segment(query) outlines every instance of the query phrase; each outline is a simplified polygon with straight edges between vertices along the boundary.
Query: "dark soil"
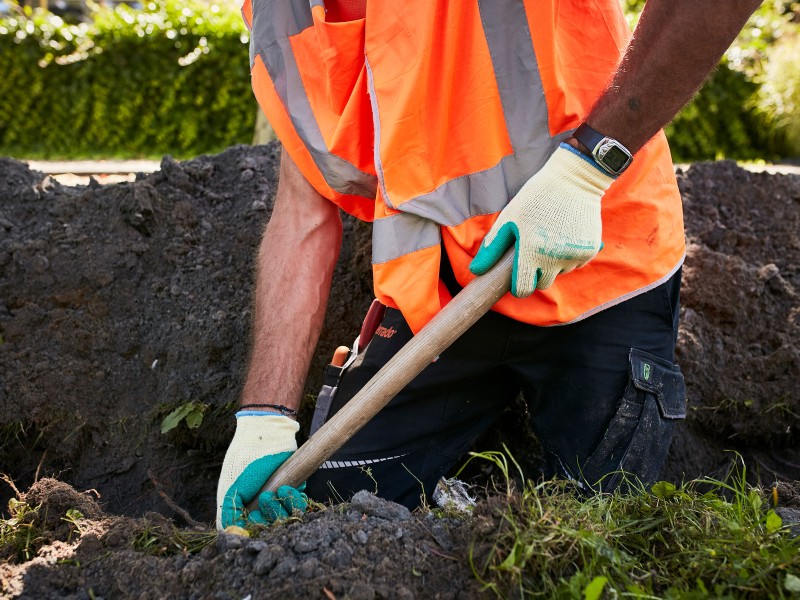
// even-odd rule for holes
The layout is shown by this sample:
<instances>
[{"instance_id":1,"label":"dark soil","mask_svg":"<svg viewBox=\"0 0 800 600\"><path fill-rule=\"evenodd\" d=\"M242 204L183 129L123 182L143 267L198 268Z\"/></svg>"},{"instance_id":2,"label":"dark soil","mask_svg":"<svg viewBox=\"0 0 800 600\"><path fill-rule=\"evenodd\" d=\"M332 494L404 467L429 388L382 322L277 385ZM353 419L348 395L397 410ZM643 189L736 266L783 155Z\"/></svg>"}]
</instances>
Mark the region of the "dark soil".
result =
<instances>
[{"instance_id":1,"label":"dark soil","mask_svg":"<svg viewBox=\"0 0 800 600\"><path fill-rule=\"evenodd\" d=\"M202 521L214 515L214 481L235 422L232 417L248 352L253 258L275 194L277 146L257 148L237 147L215 157L204 157L181 164L165 157L160 172L123 185L65 187L13 160L0 159L0 384L0 472L8 473L20 486L31 485L35 473L56 475L79 489L97 488L106 507L114 513L132 515L169 510L159 492L164 492ZM357 230L368 240L368 226L348 220L324 333L307 384L309 395L320 389L322 368L338 344L353 341L371 299L369 248L357 247ZM188 401L206 406L202 426L190 430L184 423L163 436L159 431L165 415Z\"/></svg>"},{"instance_id":2,"label":"dark soil","mask_svg":"<svg viewBox=\"0 0 800 600\"><path fill-rule=\"evenodd\" d=\"M22 599L61 598L136 598L143 599L182 598L314 598L395 599L434 598L451 599L477 596L479 584L467 574L462 556L454 552L464 546L463 522L452 518L435 518L431 512L412 516L406 508L362 491L348 504L330 510L312 511L301 518L262 530L256 540L224 533L217 538L209 529L179 530L161 514L150 513L141 518L98 516L99 507L95 502L92 519L78 520L74 526L63 522L58 533L45 528L39 556L21 565L0 564L0 575L4 580L0 594ZM48 515L64 515L68 507L94 502L58 481L46 479L36 484L38 498L49 491L60 499L49 502ZM72 491L67 498L62 487Z\"/></svg>"},{"instance_id":3,"label":"dark soil","mask_svg":"<svg viewBox=\"0 0 800 600\"><path fill-rule=\"evenodd\" d=\"M723 475L731 465L731 450L742 454L753 478L766 482L776 479L800 479L800 392L795 381L800 372L800 176L748 172L729 161L696 165L678 177L684 203L688 247L681 300L683 305L677 355L686 378L690 408L687 424L673 444L665 475L671 478Z\"/></svg>"},{"instance_id":4,"label":"dark soil","mask_svg":"<svg viewBox=\"0 0 800 600\"><path fill-rule=\"evenodd\" d=\"M88 518L83 530L59 518L36 559L21 567L0 566L10 579L0 593L30 597L102 597L263 598L272 595L326 597L467 597L477 593L468 570L456 523L419 515L403 521L366 516L368 511L348 506L311 514L247 543L227 537L198 554L160 548L174 527L165 514L184 527L195 520L212 523L218 470L232 432L234 407L247 359L253 260L263 226L269 216L276 185L277 146L232 148L219 155L178 163L165 157L160 172L123 184L65 187L15 161L0 158L0 467L23 491L39 480L27 493L40 502L61 490L70 506ZM685 268L678 358L688 381L690 412L676 439L663 477L676 481L707 475L724 478L739 453L752 481L800 480L800 260L800 176L753 174L724 162L697 165L678 176L684 199L689 248ZM369 227L345 218L345 235L324 331L308 380L304 425L325 364L336 346L353 340L371 298ZM486 450L505 442L521 461L535 469L536 452L518 410L507 413L480 443ZM184 423L162 435L163 417L189 401L204 408L203 424L192 430ZM54 477L70 486L48 488L42 496L43 477ZM154 551L155 556L131 548L132 541ZM8 486L2 504L14 494ZM73 490L96 490L91 496Z\"/></svg>"}]
</instances>

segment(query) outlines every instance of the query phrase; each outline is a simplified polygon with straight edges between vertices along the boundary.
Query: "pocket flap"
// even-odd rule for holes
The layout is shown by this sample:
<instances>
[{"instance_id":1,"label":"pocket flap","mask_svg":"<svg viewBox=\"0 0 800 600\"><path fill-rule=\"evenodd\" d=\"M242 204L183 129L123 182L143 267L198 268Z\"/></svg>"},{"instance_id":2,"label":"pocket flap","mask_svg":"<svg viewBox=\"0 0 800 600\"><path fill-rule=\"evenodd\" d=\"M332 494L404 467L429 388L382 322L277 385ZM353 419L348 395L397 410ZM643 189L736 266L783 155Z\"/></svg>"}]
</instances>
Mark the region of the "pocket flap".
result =
<instances>
[{"instance_id":1,"label":"pocket flap","mask_svg":"<svg viewBox=\"0 0 800 600\"><path fill-rule=\"evenodd\" d=\"M661 358L641 350L632 348L629 355L631 380L638 389L652 393L655 397L663 417L669 419L684 419L686 415L686 392L684 378L678 366Z\"/></svg>"}]
</instances>

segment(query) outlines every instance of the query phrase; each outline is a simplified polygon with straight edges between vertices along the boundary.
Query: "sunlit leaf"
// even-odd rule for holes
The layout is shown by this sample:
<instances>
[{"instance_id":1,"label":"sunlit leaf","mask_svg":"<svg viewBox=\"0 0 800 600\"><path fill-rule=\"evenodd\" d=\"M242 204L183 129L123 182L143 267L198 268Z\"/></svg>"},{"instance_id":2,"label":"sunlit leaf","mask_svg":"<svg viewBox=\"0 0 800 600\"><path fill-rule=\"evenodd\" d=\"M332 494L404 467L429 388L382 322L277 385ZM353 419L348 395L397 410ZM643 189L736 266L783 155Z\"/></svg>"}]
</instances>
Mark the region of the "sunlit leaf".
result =
<instances>
[{"instance_id":1,"label":"sunlit leaf","mask_svg":"<svg viewBox=\"0 0 800 600\"><path fill-rule=\"evenodd\" d=\"M783 523L782 518L773 510L769 510L766 517L765 525L768 533L775 533L782 527Z\"/></svg>"},{"instance_id":2,"label":"sunlit leaf","mask_svg":"<svg viewBox=\"0 0 800 600\"><path fill-rule=\"evenodd\" d=\"M598 600L601 596L604 589L608 581L608 578L603 576L596 576L584 589L583 594L585 600Z\"/></svg>"},{"instance_id":3,"label":"sunlit leaf","mask_svg":"<svg viewBox=\"0 0 800 600\"><path fill-rule=\"evenodd\" d=\"M174 410L166 416L162 423L161 430L162 434L166 433L178 426L182 420L186 418L188 414L192 411L194 407L193 403L185 403Z\"/></svg>"}]
</instances>

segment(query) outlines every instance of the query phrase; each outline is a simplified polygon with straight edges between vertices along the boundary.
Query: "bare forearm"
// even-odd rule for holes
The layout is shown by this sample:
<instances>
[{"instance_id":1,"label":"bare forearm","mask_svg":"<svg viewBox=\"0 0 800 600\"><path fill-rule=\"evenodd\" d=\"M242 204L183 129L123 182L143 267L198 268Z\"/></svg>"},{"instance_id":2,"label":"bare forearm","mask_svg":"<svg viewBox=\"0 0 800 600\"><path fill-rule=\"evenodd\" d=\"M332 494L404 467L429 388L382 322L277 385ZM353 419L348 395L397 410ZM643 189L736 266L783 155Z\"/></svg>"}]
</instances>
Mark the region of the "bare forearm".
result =
<instances>
[{"instance_id":1,"label":"bare forearm","mask_svg":"<svg viewBox=\"0 0 800 600\"><path fill-rule=\"evenodd\" d=\"M612 83L598 101L586 120L594 129L618 140L634 153L674 117L699 88L759 4L761 0L648 0L630 45Z\"/></svg>"},{"instance_id":2,"label":"bare forearm","mask_svg":"<svg viewBox=\"0 0 800 600\"><path fill-rule=\"evenodd\" d=\"M322 327L334 268L341 244L342 226L337 207L319 195L304 179L285 152L281 162L280 183L273 212L260 246L257 264L252 357L242 396L242 404L264 403L279 404L292 408L298 407L309 365Z\"/></svg>"}]
</instances>

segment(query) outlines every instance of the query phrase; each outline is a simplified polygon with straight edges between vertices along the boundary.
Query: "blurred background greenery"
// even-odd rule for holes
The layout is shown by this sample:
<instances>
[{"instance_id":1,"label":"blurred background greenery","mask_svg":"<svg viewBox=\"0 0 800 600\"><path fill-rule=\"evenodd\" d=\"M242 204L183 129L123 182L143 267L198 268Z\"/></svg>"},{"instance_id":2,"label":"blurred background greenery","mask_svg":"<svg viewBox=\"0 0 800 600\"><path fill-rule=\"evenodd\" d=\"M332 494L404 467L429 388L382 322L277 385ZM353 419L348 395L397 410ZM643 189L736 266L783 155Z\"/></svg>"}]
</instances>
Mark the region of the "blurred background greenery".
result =
<instances>
[{"instance_id":1,"label":"blurred background greenery","mask_svg":"<svg viewBox=\"0 0 800 600\"><path fill-rule=\"evenodd\" d=\"M112 6L86 3L86 12L71 11L61 16L40 8L18 7L0 20L0 116L0 154L29 158L123 157L172 155L182 157L220 151L229 145L252 140L257 107L250 88L247 33L236 2L208 2L201 0L146 0L144 5L117 4Z\"/></svg>"},{"instance_id":2,"label":"blurred background greenery","mask_svg":"<svg viewBox=\"0 0 800 600\"><path fill-rule=\"evenodd\" d=\"M0 0L0 154L23 158L110 158L159 157L164 154L185 157L215 152L236 143L250 143L254 138L257 108L249 86L248 36L236 0L107 0L101 5L88 0L32 0L36 6L22 5L18 0ZM767 0L757 11L701 91L666 130L676 162L722 158L779 160L800 155L800 2ZM634 26L643 5L643 0L621 0L630 22Z\"/></svg>"},{"instance_id":3,"label":"blurred background greenery","mask_svg":"<svg viewBox=\"0 0 800 600\"><path fill-rule=\"evenodd\" d=\"M682 162L695 160L729 158L744 160L762 159L772 161L800 155L800 2L781 0L766 0L756 11L701 90L666 129L674 160ZM634 27L645 0L622 0L630 24ZM719 10L724 10L724 3L718 3Z\"/></svg>"}]
</instances>

